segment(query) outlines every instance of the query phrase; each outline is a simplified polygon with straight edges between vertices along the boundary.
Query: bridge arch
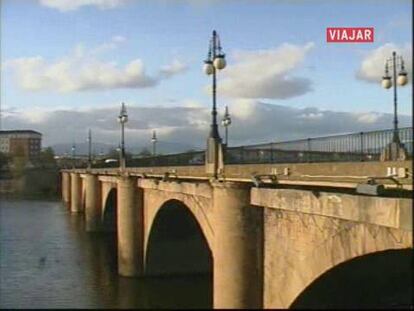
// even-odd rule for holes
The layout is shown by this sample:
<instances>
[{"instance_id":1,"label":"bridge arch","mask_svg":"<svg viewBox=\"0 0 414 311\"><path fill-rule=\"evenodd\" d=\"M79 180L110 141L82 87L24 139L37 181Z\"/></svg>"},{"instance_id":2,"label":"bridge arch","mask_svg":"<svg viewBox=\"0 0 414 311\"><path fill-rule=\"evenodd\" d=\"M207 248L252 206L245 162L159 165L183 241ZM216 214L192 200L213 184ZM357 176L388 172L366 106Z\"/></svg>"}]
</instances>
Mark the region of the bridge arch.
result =
<instances>
[{"instance_id":1,"label":"bridge arch","mask_svg":"<svg viewBox=\"0 0 414 311\"><path fill-rule=\"evenodd\" d=\"M102 226L104 231L113 232L117 231L117 190L116 188L112 188L107 194L105 199L104 202L102 213Z\"/></svg>"},{"instance_id":2,"label":"bridge arch","mask_svg":"<svg viewBox=\"0 0 414 311\"><path fill-rule=\"evenodd\" d=\"M86 201L86 183L85 178L81 178L81 210L84 211L85 211Z\"/></svg>"},{"instance_id":3,"label":"bridge arch","mask_svg":"<svg viewBox=\"0 0 414 311\"><path fill-rule=\"evenodd\" d=\"M310 296L322 288L333 277L330 275L343 275L343 270L348 271L349 267L360 266L369 266L369 263L387 256L394 260L403 258L405 263L407 259L407 248L412 253L412 232L408 230L397 229L383 226L368 224L351 222L347 222L337 232L314 248L310 253L297 263L290 277L294 282L290 283L287 290L285 305L292 308L301 307L311 300ZM316 284L320 282L324 283L321 286ZM382 274L381 270L375 272Z\"/></svg>"},{"instance_id":4,"label":"bridge arch","mask_svg":"<svg viewBox=\"0 0 414 311\"><path fill-rule=\"evenodd\" d=\"M103 222L104 213L109 196L111 192L112 191L117 189L117 184L114 182L112 182L100 181L100 198L101 202L100 215L100 219L102 224Z\"/></svg>"},{"instance_id":5,"label":"bridge arch","mask_svg":"<svg viewBox=\"0 0 414 311\"><path fill-rule=\"evenodd\" d=\"M413 258L412 249L408 249L390 250L377 252L357 257L342 263L330 269L321 275L308 286L295 300L289 307L293 309L328 308L330 309L343 308L408 308L411 306L413 297L412 266L412 260Z\"/></svg>"},{"instance_id":6,"label":"bridge arch","mask_svg":"<svg viewBox=\"0 0 414 311\"><path fill-rule=\"evenodd\" d=\"M83 186L81 200L82 200L81 203L82 204L81 208L84 212L86 209L86 197L87 195L86 190Z\"/></svg>"},{"instance_id":7,"label":"bridge arch","mask_svg":"<svg viewBox=\"0 0 414 311\"><path fill-rule=\"evenodd\" d=\"M162 203L156 211L150 225L146 239L145 248L145 270L148 275L176 275L199 274L211 274L213 267L212 245L208 238L205 219L200 220L190 207L183 202L175 199L171 199Z\"/></svg>"}]
</instances>

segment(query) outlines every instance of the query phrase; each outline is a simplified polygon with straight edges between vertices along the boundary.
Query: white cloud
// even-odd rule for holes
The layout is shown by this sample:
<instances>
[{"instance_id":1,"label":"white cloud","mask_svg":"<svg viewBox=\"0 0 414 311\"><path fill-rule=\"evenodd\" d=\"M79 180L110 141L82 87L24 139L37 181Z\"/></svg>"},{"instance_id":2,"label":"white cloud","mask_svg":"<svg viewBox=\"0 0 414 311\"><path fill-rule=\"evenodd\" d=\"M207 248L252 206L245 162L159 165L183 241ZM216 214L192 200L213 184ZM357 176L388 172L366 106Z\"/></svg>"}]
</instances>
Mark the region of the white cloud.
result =
<instances>
[{"instance_id":1,"label":"white cloud","mask_svg":"<svg viewBox=\"0 0 414 311\"><path fill-rule=\"evenodd\" d=\"M189 108L199 108L203 107L203 104L200 102L196 100L190 99L186 99L185 101L184 99L181 106Z\"/></svg>"},{"instance_id":2,"label":"white cloud","mask_svg":"<svg viewBox=\"0 0 414 311\"><path fill-rule=\"evenodd\" d=\"M401 55L405 61L405 68L408 72L410 78L412 74L412 52L411 45L407 44L403 46L398 46L392 43L387 43L380 47L369 52L362 61L361 65L359 69L356 74L357 78L368 82L380 84L383 74L384 76L385 61L392 56L392 52L396 50L397 55Z\"/></svg>"},{"instance_id":3,"label":"white cloud","mask_svg":"<svg viewBox=\"0 0 414 311\"><path fill-rule=\"evenodd\" d=\"M377 122L383 115L382 113L370 112L366 113L361 113L357 114L357 120L362 123L372 124L373 123Z\"/></svg>"},{"instance_id":4,"label":"white cloud","mask_svg":"<svg viewBox=\"0 0 414 311\"><path fill-rule=\"evenodd\" d=\"M90 50L89 54L92 55L98 55L107 51L113 50L117 48L122 44L126 42L127 40L125 37L118 35L117 36L113 36L109 42L105 42L102 44ZM79 44L78 45L78 49L79 47L81 53L83 54L84 50L83 45Z\"/></svg>"},{"instance_id":5,"label":"white cloud","mask_svg":"<svg viewBox=\"0 0 414 311\"><path fill-rule=\"evenodd\" d=\"M48 64L44 58L39 57L17 58L6 63L13 68L17 81L21 88L31 91L38 91L40 90L47 91L70 92L77 91L107 89L126 88L141 88L153 86L157 84L157 80L147 75L142 60L136 59L128 63L122 68L111 62L103 62L96 59L68 58Z\"/></svg>"},{"instance_id":6,"label":"white cloud","mask_svg":"<svg viewBox=\"0 0 414 311\"><path fill-rule=\"evenodd\" d=\"M253 117L255 109L258 103L257 101L250 99L236 99L230 104L229 108L232 112L232 116L234 116L243 120Z\"/></svg>"},{"instance_id":7,"label":"white cloud","mask_svg":"<svg viewBox=\"0 0 414 311\"><path fill-rule=\"evenodd\" d=\"M306 55L313 47L313 43L309 43L303 46L294 45L285 43L279 47L274 49L249 52L239 52L235 54L236 63L229 66L221 72L222 78L220 78L219 89L221 93L230 97L241 98L260 98L283 99L301 95L311 91L311 80L304 78L289 76L303 61Z\"/></svg>"},{"instance_id":8,"label":"white cloud","mask_svg":"<svg viewBox=\"0 0 414 311\"><path fill-rule=\"evenodd\" d=\"M126 38L120 35L116 35L118 36L113 36L112 39L114 42L121 43L126 41Z\"/></svg>"},{"instance_id":9,"label":"white cloud","mask_svg":"<svg viewBox=\"0 0 414 311\"><path fill-rule=\"evenodd\" d=\"M324 116L322 112L318 112L314 113L315 112L308 112L310 113L306 113L299 115L299 118L308 119L313 120L311 119L315 120L323 118L323 116Z\"/></svg>"},{"instance_id":10,"label":"white cloud","mask_svg":"<svg viewBox=\"0 0 414 311\"><path fill-rule=\"evenodd\" d=\"M95 6L101 9L109 9L117 7L124 4L131 0L39 0L41 4L47 7L53 8L63 12L72 11L84 6Z\"/></svg>"},{"instance_id":11,"label":"white cloud","mask_svg":"<svg viewBox=\"0 0 414 311\"><path fill-rule=\"evenodd\" d=\"M229 106L232 122L229 132L231 146L238 145L253 144L262 142L279 141L346 133L392 128L393 115L389 113L368 112L364 113L342 112L318 109L310 107L302 109L264 103L259 101L250 100L236 100ZM24 129L29 128L40 131L44 134L44 146L62 143L85 142L88 128L92 128L94 142L110 143L117 146L119 139L119 125L115 119L119 111L119 103L107 107L76 109L61 109L49 110L38 108L27 109L4 115L3 122L4 128ZM160 141L176 145L174 150L184 145L182 152L192 147L204 148L211 120L210 106L195 105L191 107L187 105L190 100L174 104L154 107L139 105L127 105L129 120L126 126L126 138L127 144L131 149L149 145L152 130L156 129ZM411 116L399 115L400 127L412 126ZM219 121L223 115L223 107L219 107ZM223 129L220 125L220 131L223 135Z\"/></svg>"},{"instance_id":12,"label":"white cloud","mask_svg":"<svg viewBox=\"0 0 414 311\"><path fill-rule=\"evenodd\" d=\"M110 41L100 45L95 48L85 48L82 44L78 44L70 55L51 62L40 56L19 58L10 60L6 62L6 67L12 69L17 83L22 89L30 91L49 91L68 92L94 90L128 88L143 88L155 86L163 79L169 78L185 70L185 65L175 60L170 66L162 68L160 72L155 76L151 76L147 74L143 61L139 59L132 60L123 66L119 66L116 62L103 61L99 59L99 55L108 50L117 48L121 43L125 42L125 38L121 36L115 36Z\"/></svg>"},{"instance_id":13,"label":"white cloud","mask_svg":"<svg viewBox=\"0 0 414 311\"><path fill-rule=\"evenodd\" d=\"M172 63L161 68L160 73L160 75L167 78L180 73L185 72L188 68L188 66L180 61L176 59L172 61Z\"/></svg>"}]
</instances>

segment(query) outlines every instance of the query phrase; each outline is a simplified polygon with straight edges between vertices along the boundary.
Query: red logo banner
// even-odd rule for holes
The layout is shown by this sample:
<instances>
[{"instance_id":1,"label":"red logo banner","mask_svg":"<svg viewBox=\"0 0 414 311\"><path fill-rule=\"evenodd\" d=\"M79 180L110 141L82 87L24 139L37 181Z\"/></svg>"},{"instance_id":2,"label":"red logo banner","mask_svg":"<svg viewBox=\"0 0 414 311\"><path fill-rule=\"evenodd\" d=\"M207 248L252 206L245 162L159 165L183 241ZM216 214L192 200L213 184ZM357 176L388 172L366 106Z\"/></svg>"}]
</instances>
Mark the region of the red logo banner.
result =
<instances>
[{"instance_id":1,"label":"red logo banner","mask_svg":"<svg viewBox=\"0 0 414 311\"><path fill-rule=\"evenodd\" d=\"M374 42L374 27L328 27L326 30L326 38L327 42L349 43L350 42L358 43L367 42Z\"/></svg>"}]
</instances>

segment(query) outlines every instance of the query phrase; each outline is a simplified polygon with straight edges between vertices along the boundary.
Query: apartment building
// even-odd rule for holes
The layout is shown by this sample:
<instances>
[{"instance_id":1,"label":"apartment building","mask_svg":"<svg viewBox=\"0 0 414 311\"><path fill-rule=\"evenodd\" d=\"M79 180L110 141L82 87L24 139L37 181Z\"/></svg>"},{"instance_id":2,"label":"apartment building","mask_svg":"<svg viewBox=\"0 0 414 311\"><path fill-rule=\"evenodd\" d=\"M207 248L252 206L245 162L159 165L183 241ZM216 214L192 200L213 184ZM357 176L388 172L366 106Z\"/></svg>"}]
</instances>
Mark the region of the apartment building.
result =
<instances>
[{"instance_id":1,"label":"apartment building","mask_svg":"<svg viewBox=\"0 0 414 311\"><path fill-rule=\"evenodd\" d=\"M42 134L36 131L32 130L0 130L0 152L10 155L16 155L18 154L23 155L29 158L32 158L40 154L41 148L41 144Z\"/></svg>"}]
</instances>

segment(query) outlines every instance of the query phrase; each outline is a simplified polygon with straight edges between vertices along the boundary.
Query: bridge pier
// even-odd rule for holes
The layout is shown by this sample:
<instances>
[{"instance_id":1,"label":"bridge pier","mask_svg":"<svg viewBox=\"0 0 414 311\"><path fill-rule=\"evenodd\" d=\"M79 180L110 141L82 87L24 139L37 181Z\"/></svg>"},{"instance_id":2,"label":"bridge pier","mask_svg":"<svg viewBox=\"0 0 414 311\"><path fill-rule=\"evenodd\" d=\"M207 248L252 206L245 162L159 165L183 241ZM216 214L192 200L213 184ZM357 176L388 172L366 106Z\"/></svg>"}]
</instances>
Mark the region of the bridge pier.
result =
<instances>
[{"instance_id":1,"label":"bridge pier","mask_svg":"<svg viewBox=\"0 0 414 311\"><path fill-rule=\"evenodd\" d=\"M61 189L62 193L62 198L67 207L70 207L70 202L71 192L71 188L70 173L64 172L61 173L62 179L62 185Z\"/></svg>"},{"instance_id":2,"label":"bridge pier","mask_svg":"<svg viewBox=\"0 0 414 311\"><path fill-rule=\"evenodd\" d=\"M81 212L82 210L82 191L81 178L79 173L71 173L71 178L70 176L71 183L71 187L70 192L71 194L71 198L70 202L71 212Z\"/></svg>"},{"instance_id":3,"label":"bridge pier","mask_svg":"<svg viewBox=\"0 0 414 311\"><path fill-rule=\"evenodd\" d=\"M143 215L143 190L137 187L137 177L120 176L118 179L117 188L118 195L117 198L117 228L118 250L118 273L122 276L139 276L143 274Z\"/></svg>"},{"instance_id":4,"label":"bridge pier","mask_svg":"<svg viewBox=\"0 0 414 311\"><path fill-rule=\"evenodd\" d=\"M99 231L101 230L101 193L100 184L97 175L87 174L85 180L86 184L85 191L86 198L85 199L85 221L86 231L90 232Z\"/></svg>"},{"instance_id":5,"label":"bridge pier","mask_svg":"<svg viewBox=\"0 0 414 311\"><path fill-rule=\"evenodd\" d=\"M250 187L242 184L226 182L225 183L213 182L213 191L214 227L215 232L214 251L214 308L262 308L263 258L262 254L263 234L263 213L261 209L255 208L250 205Z\"/></svg>"}]
</instances>

